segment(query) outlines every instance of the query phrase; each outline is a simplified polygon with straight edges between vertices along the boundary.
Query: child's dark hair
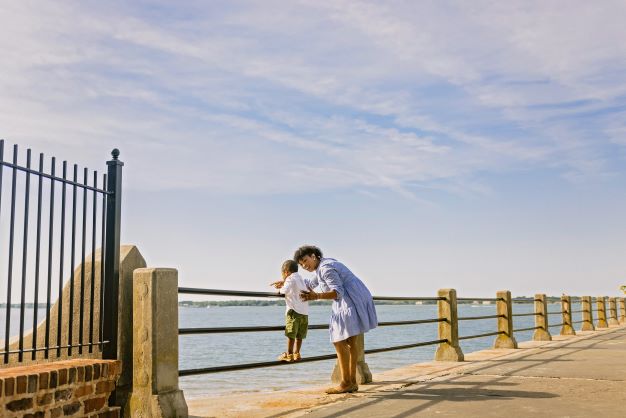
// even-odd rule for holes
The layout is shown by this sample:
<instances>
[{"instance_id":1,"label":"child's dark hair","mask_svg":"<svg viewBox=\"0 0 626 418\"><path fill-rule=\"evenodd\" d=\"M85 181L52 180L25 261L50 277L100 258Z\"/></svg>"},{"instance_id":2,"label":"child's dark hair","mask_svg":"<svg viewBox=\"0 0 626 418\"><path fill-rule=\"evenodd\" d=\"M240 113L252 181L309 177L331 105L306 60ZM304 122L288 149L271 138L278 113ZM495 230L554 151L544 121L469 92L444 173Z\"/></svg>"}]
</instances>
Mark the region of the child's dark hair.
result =
<instances>
[{"instance_id":1,"label":"child's dark hair","mask_svg":"<svg viewBox=\"0 0 626 418\"><path fill-rule=\"evenodd\" d=\"M283 262L282 266L282 270L283 272L294 273L298 271L298 264L293 260L287 260Z\"/></svg>"},{"instance_id":2,"label":"child's dark hair","mask_svg":"<svg viewBox=\"0 0 626 418\"><path fill-rule=\"evenodd\" d=\"M314 255L320 259L323 257L322 251L318 247L310 245L305 245L297 249L294 254L293 259L295 262L299 262L302 258L308 255Z\"/></svg>"}]
</instances>

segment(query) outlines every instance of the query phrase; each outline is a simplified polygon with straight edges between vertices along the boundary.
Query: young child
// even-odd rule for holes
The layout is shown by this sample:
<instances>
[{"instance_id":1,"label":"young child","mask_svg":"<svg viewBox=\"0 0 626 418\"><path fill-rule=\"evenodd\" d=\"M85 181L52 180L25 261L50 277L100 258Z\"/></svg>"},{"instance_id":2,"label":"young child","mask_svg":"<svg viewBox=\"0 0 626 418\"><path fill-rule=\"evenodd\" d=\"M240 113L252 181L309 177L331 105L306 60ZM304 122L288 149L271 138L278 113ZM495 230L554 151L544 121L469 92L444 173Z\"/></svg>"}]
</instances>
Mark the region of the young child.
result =
<instances>
[{"instance_id":1,"label":"young child","mask_svg":"<svg viewBox=\"0 0 626 418\"><path fill-rule=\"evenodd\" d=\"M301 359L300 351L303 339L306 338L308 326L308 302L300 300L300 291L306 291L307 289L303 279L298 273L298 264L292 260L287 260L282 265L281 271L283 280L272 283L272 286L278 289L279 294L282 293L285 295L286 308L285 325L285 334L287 338L287 351L278 356L278 360L286 362L297 361Z\"/></svg>"}]
</instances>

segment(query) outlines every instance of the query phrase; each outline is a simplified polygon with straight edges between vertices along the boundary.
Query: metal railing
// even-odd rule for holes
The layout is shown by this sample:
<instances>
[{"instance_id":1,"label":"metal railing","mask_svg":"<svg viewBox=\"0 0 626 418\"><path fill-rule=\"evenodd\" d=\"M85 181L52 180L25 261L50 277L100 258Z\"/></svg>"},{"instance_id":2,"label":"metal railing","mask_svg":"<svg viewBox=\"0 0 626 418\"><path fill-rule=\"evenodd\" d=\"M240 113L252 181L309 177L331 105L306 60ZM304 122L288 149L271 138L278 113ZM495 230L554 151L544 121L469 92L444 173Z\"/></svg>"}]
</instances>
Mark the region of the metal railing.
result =
<instances>
[{"instance_id":1,"label":"metal railing","mask_svg":"<svg viewBox=\"0 0 626 418\"><path fill-rule=\"evenodd\" d=\"M260 362L201 368L179 370L179 376L187 376L266 367L281 366L289 363L277 361ZM179 328L179 335L188 335L243 332L257 332L284 331L284 326L254 326L250 327L228 327L206 328ZM284 295L268 292L253 292L179 287L178 294L185 294L219 296L232 296L274 298L284 298ZM373 349L364 350L364 354L371 354L419 347L439 344L448 340L442 339ZM412 325L438 323L446 320L442 318L434 318L430 319L384 322L378 322L379 327ZM444 299L439 297L395 297L373 296L374 301L438 301ZM300 362L322 361L336 358L336 354L330 354L303 358ZM328 324L314 324L307 327L311 330L328 329Z\"/></svg>"},{"instance_id":2,"label":"metal railing","mask_svg":"<svg viewBox=\"0 0 626 418\"><path fill-rule=\"evenodd\" d=\"M96 346L105 358L115 358L117 354L117 308L119 269L119 249L121 174L122 163L117 160L120 151L113 150L113 160L108 162L108 172L101 177L97 172L84 168L80 177L78 165L74 164L69 174L67 161L62 162L59 177L57 159L51 156L46 172L44 153L39 154L37 166L32 167L32 152L27 148L24 166L18 163L18 146L14 145L11 161L5 161L4 140L0 140L0 222L2 238L8 242L8 248L1 255L6 274L2 279L6 293L3 351L0 351L4 364L22 363L25 359L24 353L30 353L31 360L36 360L38 352L43 352L43 358L80 357L86 352L93 353ZM19 308L19 325L16 342L10 342L14 334L11 327L14 308ZM3 209L3 185L6 170L11 193ZM25 309L32 303L32 328L25 321ZM96 271L96 247L100 247L102 256L99 271ZM14 303L13 287L19 279L19 303ZM97 294L95 280L97 274L104 278ZM55 318L50 314L55 305L52 297L56 291L57 297ZM75 268L78 261L82 267L77 278ZM24 344L30 330L30 348ZM90 272L85 271L86 261L91 263ZM69 267L69 280L65 281L66 272ZM86 278L88 273L91 278L89 287ZM26 302L27 293L32 302ZM69 294L63 295L67 286ZM92 256L86 256L89 248Z\"/></svg>"},{"instance_id":3,"label":"metal railing","mask_svg":"<svg viewBox=\"0 0 626 418\"><path fill-rule=\"evenodd\" d=\"M588 312L582 309L571 311L571 299L565 299L561 300L561 310L548 312L546 308L538 311L536 302L546 302L545 294L542 299L510 298L510 292L499 292L499 294L508 294L507 298L500 297L494 298L456 298L452 296L448 297L391 297L373 296L374 301L428 301L443 304L450 304L451 300L455 300L454 315L445 317L441 317L441 308L439 318L403 321L379 322L379 327L439 323L446 322L457 329L460 322L465 321L496 319L498 322L496 331L462 336L458 336L453 332L444 334L439 326L439 339L374 349L364 349L362 354L371 354L426 346L447 344L454 346L460 341L495 336L499 338L506 336L513 338L514 333L543 329L547 332L548 328L569 326L586 322L584 318L580 321L571 321L571 314ZM290 363L275 361L265 361L250 363L179 370L179 376L186 376L285 365ZM284 331L284 326L252 326L245 327L179 328L179 335L187 335L250 332ZM178 287L178 293L183 294L221 296L232 296L274 298L284 298L284 295L267 292L255 292ZM491 315L456 317L456 306L458 302L494 303L499 312L506 312L510 314L499 313ZM541 318L541 325L537 325L537 318L535 327L513 328L513 319L517 317L529 317ZM512 307L513 303L522 304L535 303L535 312L512 313ZM330 354L303 358L301 362L308 362L328 360L337 358L335 354ZM548 316L559 314L565 318L569 318L568 322L549 324ZM314 324L307 327L312 330L329 329L327 324ZM452 341L443 335L451 335ZM451 324L450 317L455 324Z\"/></svg>"}]
</instances>

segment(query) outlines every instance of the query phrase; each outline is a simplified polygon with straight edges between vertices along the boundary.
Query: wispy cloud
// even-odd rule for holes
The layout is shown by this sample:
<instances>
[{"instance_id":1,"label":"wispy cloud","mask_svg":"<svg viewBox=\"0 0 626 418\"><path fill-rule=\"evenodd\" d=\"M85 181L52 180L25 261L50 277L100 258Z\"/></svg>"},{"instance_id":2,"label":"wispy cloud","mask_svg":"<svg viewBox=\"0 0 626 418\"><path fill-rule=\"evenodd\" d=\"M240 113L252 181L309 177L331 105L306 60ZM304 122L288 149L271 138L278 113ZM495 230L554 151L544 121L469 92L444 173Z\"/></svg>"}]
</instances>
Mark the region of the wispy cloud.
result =
<instances>
[{"instance_id":1,"label":"wispy cloud","mask_svg":"<svg viewBox=\"0 0 626 418\"><path fill-rule=\"evenodd\" d=\"M0 79L0 125L4 138L50 151L60 143L75 147L67 157L97 165L111 146L119 146L136 175L129 178L131 188L199 188L234 193L298 192L298 183L314 177L317 190L344 188L385 188L412 195L416 187L437 187L451 191L465 183L470 190L488 190L488 185L475 184L475 174L533 167L556 168L565 179L606 175L621 169L613 161L624 156L612 150L625 144L624 126L615 110L626 104L626 30L621 19L626 9L624 2L502 2L388 2L346 1L324 2L178 2L175 8L168 3L22 2L0 5L0 19L6 23L0 43L4 58ZM159 168L166 176L139 175Z\"/></svg>"}]
</instances>

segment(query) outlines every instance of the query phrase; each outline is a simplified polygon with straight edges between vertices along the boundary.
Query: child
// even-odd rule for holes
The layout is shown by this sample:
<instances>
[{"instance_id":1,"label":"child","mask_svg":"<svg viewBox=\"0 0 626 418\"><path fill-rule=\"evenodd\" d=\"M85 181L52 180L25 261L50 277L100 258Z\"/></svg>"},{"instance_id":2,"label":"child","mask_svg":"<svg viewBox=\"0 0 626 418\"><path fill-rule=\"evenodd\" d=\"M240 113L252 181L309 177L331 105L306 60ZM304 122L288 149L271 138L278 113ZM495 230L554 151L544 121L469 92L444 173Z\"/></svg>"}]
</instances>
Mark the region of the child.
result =
<instances>
[{"instance_id":1,"label":"child","mask_svg":"<svg viewBox=\"0 0 626 418\"><path fill-rule=\"evenodd\" d=\"M302 340L306 338L308 326L308 302L300 300L300 291L306 291L307 289L303 279L298 273L298 264L292 260L287 260L282 265L281 271L283 280L272 283L272 286L278 289L279 294L282 293L285 295L286 308L285 325L285 334L288 339L287 344L287 351L278 356L278 360L286 362L297 361L301 360L300 349L302 344Z\"/></svg>"}]
</instances>

